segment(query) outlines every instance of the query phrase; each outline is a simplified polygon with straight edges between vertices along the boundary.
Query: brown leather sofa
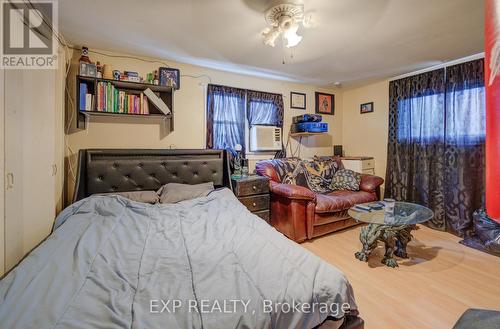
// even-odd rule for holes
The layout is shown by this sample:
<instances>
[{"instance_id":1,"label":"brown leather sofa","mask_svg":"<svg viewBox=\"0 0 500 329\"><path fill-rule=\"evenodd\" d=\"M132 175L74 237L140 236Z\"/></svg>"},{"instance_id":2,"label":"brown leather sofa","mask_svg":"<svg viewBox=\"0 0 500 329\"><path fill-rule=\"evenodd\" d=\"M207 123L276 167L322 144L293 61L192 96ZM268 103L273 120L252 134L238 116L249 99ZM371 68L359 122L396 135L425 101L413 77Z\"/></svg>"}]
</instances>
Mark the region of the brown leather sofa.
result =
<instances>
[{"instance_id":1,"label":"brown leather sofa","mask_svg":"<svg viewBox=\"0 0 500 329\"><path fill-rule=\"evenodd\" d=\"M278 230L292 240L300 242L343 229L357 224L348 214L348 209L356 204L378 200L380 196L380 185L385 181L380 177L366 174L362 174L359 191L336 190L328 194L316 193L305 187L296 185L281 183L277 172L271 159L257 162L256 167L257 174L270 178L271 204L271 224ZM333 158L339 165L342 169L341 160Z\"/></svg>"}]
</instances>

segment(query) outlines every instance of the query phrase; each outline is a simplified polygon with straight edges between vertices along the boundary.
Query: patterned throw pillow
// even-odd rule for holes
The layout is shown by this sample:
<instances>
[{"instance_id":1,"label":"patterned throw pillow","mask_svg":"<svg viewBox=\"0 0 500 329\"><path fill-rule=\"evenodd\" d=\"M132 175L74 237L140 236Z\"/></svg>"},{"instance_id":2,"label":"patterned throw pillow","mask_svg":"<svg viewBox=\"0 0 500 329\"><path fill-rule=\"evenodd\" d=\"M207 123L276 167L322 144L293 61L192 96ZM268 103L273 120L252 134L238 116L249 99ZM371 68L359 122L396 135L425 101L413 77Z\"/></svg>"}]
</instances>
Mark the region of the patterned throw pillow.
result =
<instances>
[{"instance_id":1,"label":"patterned throw pillow","mask_svg":"<svg viewBox=\"0 0 500 329\"><path fill-rule=\"evenodd\" d=\"M328 193L332 191L330 187L333 175L338 168L338 163L333 160L321 159L315 159L311 161L303 160L297 163L293 171L287 172L281 183L298 185L305 187L316 193Z\"/></svg>"},{"instance_id":2,"label":"patterned throw pillow","mask_svg":"<svg viewBox=\"0 0 500 329\"><path fill-rule=\"evenodd\" d=\"M313 161L315 164L315 166L319 172L319 173L322 177L326 179L331 180L333 176L340 168L340 162L336 160L332 159L332 157L324 157L316 156L315 154Z\"/></svg>"},{"instance_id":3,"label":"patterned throw pillow","mask_svg":"<svg viewBox=\"0 0 500 329\"><path fill-rule=\"evenodd\" d=\"M275 159L271 160L271 162L274 168L277 173L279 180L281 183L285 183L292 184L287 182L289 179L291 173L295 170L297 166L300 161L300 159L296 158L284 158L280 159Z\"/></svg>"},{"instance_id":4,"label":"patterned throw pillow","mask_svg":"<svg viewBox=\"0 0 500 329\"><path fill-rule=\"evenodd\" d=\"M336 172L332 179L330 187L331 190L343 190L358 191L359 189L361 178L361 174L348 169L341 169Z\"/></svg>"}]
</instances>

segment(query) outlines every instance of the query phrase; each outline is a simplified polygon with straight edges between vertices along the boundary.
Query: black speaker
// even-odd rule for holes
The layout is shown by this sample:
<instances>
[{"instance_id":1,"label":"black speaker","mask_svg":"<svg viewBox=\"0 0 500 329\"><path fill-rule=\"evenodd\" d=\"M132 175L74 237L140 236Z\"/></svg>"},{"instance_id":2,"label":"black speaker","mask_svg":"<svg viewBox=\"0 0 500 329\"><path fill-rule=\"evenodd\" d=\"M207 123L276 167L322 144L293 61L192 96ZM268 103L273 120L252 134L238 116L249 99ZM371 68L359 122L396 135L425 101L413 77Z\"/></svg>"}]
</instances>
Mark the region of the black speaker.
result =
<instances>
[{"instance_id":1,"label":"black speaker","mask_svg":"<svg viewBox=\"0 0 500 329\"><path fill-rule=\"evenodd\" d=\"M339 157L343 156L343 149L342 145L335 145L334 144L333 149L334 156L341 156Z\"/></svg>"}]
</instances>

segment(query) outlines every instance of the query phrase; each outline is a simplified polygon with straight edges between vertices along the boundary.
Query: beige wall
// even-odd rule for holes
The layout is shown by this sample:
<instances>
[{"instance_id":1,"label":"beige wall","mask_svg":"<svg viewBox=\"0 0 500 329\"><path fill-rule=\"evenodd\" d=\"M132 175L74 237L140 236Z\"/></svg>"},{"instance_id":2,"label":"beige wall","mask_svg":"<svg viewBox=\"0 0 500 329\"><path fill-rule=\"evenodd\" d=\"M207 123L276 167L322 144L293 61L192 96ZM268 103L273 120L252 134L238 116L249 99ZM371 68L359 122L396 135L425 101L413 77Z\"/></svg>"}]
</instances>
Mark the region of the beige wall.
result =
<instances>
[{"instance_id":1,"label":"beige wall","mask_svg":"<svg viewBox=\"0 0 500 329\"><path fill-rule=\"evenodd\" d=\"M75 160L75 153L81 148L205 148L205 110L206 88L209 78L204 76L199 78L181 77L181 89L174 94L175 131L167 134L161 129L158 121L143 119L100 118L99 121L92 119L86 131L72 131L68 136L67 141L72 150L71 160ZM324 116L324 120L329 123L329 133L324 136L318 136L303 138L302 142L301 157L308 157L332 154L332 145L342 143L342 94L334 90L318 88L313 86L248 76L156 59L148 59L165 62L170 66L180 69L182 75L190 75L195 76L206 75L210 77L212 83L242 88L265 91L283 94L284 98L285 117L284 124L284 137L288 134L292 116L307 113L314 113L314 91L322 91L336 94L336 107L334 116ZM163 65L159 63L152 63L126 58L109 57L90 52L91 60L111 65L112 69L137 71L143 76ZM302 92L307 94L307 107L306 111L290 109L289 100L290 91ZM71 94L75 95L75 69L69 77ZM74 51L73 62L75 66L79 57L79 51ZM74 182L69 174L68 188L72 188ZM292 140L292 146L295 151L297 142ZM67 109L72 108L72 104L68 104ZM99 50L108 54L119 55ZM67 117L72 115L68 112Z\"/></svg>"},{"instance_id":2,"label":"beige wall","mask_svg":"<svg viewBox=\"0 0 500 329\"><path fill-rule=\"evenodd\" d=\"M387 153L388 123L389 97L389 93L388 89L389 83L388 79L383 81L360 87L343 91L343 130L342 141L346 155L359 156L373 156L375 160L375 172L377 176L385 177ZM374 102L374 113L360 114L360 104L369 102Z\"/></svg>"}]
</instances>

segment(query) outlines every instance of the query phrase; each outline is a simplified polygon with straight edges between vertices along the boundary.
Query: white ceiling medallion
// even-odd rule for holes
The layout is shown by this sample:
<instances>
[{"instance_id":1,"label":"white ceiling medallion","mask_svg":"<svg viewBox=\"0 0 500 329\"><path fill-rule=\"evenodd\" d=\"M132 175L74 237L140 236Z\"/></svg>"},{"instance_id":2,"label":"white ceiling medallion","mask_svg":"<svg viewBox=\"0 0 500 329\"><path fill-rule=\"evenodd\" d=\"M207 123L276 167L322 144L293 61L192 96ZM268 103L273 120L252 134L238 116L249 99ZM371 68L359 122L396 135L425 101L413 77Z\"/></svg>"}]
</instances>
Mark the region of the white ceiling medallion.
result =
<instances>
[{"instance_id":1,"label":"white ceiling medallion","mask_svg":"<svg viewBox=\"0 0 500 329\"><path fill-rule=\"evenodd\" d=\"M304 10L303 5L289 4L285 3L273 7L267 10L265 14L266 22L272 27L267 27L262 33L264 40L264 44L274 47L277 39L282 34L283 40L288 48L294 47L300 43L303 37L297 34L300 24L304 25Z\"/></svg>"}]
</instances>

